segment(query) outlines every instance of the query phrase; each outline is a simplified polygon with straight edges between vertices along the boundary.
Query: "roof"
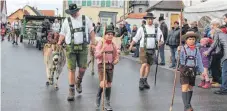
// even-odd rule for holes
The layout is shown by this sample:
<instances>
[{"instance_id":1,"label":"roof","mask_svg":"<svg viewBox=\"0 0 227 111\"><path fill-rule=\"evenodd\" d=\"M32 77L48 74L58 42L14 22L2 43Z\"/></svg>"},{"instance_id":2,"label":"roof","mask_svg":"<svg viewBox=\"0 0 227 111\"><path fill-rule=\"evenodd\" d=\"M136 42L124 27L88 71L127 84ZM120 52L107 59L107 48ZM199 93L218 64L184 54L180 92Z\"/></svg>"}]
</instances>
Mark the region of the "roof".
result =
<instances>
[{"instance_id":1,"label":"roof","mask_svg":"<svg viewBox=\"0 0 227 111\"><path fill-rule=\"evenodd\" d=\"M45 16L55 16L55 11L53 10L38 10Z\"/></svg>"},{"instance_id":2,"label":"roof","mask_svg":"<svg viewBox=\"0 0 227 111\"><path fill-rule=\"evenodd\" d=\"M26 10L24 10L24 15L30 15L28 11Z\"/></svg>"},{"instance_id":3,"label":"roof","mask_svg":"<svg viewBox=\"0 0 227 111\"><path fill-rule=\"evenodd\" d=\"M11 16L17 12L20 11L22 11L22 9L19 9L17 10L8 16L9 19L10 17ZM27 11L27 13L28 13L28 12Z\"/></svg>"},{"instance_id":4,"label":"roof","mask_svg":"<svg viewBox=\"0 0 227 111\"><path fill-rule=\"evenodd\" d=\"M164 10L179 10L180 11L183 7L184 9L184 5L183 2L178 0L179 1L175 0L167 1L165 0L163 0L161 1L147 9L146 11L148 12L155 9Z\"/></svg>"},{"instance_id":5,"label":"roof","mask_svg":"<svg viewBox=\"0 0 227 111\"><path fill-rule=\"evenodd\" d=\"M28 5L25 6L27 6L38 16L42 16L43 14L39 12L39 11L32 7Z\"/></svg>"},{"instance_id":6,"label":"roof","mask_svg":"<svg viewBox=\"0 0 227 111\"><path fill-rule=\"evenodd\" d=\"M145 13L130 13L126 18L139 19L143 19L143 17L147 14Z\"/></svg>"},{"instance_id":7,"label":"roof","mask_svg":"<svg viewBox=\"0 0 227 111\"><path fill-rule=\"evenodd\" d=\"M146 13L131 13L127 15L126 15L125 19L143 19L143 17L148 13L144 12ZM118 23L123 21L123 19L122 19L118 21L116 22Z\"/></svg>"},{"instance_id":8,"label":"roof","mask_svg":"<svg viewBox=\"0 0 227 111\"><path fill-rule=\"evenodd\" d=\"M44 15L32 7L28 5L24 6L27 7L25 6L29 7L37 16L41 16ZM10 16L14 14L19 11L23 11L23 8L22 10L21 8L17 10L8 16L10 19ZM30 15L30 13L26 10L24 10L24 16L25 15Z\"/></svg>"}]
</instances>

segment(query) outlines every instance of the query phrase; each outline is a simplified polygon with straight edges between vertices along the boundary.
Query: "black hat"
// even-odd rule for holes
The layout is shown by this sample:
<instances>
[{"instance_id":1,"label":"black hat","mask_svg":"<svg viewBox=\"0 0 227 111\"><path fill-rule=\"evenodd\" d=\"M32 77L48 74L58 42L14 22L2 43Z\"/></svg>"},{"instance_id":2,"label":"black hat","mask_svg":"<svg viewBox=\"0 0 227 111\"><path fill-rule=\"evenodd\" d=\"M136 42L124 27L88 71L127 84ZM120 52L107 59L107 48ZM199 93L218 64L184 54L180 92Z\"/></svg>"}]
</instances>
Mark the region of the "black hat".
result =
<instances>
[{"instance_id":1,"label":"black hat","mask_svg":"<svg viewBox=\"0 0 227 111\"><path fill-rule=\"evenodd\" d=\"M155 19L157 17L154 17L153 13L147 13L147 15L143 17L145 19L150 18Z\"/></svg>"},{"instance_id":2,"label":"black hat","mask_svg":"<svg viewBox=\"0 0 227 111\"><path fill-rule=\"evenodd\" d=\"M65 12L68 14L73 14L81 9L82 8L78 8L76 4L70 4L69 7L70 8L65 10Z\"/></svg>"},{"instance_id":3,"label":"black hat","mask_svg":"<svg viewBox=\"0 0 227 111\"><path fill-rule=\"evenodd\" d=\"M115 33L113 27L110 25L109 24L106 28L105 34L110 33L116 34Z\"/></svg>"},{"instance_id":4,"label":"black hat","mask_svg":"<svg viewBox=\"0 0 227 111\"><path fill-rule=\"evenodd\" d=\"M160 16L159 19L159 21L165 20L163 16Z\"/></svg>"}]
</instances>

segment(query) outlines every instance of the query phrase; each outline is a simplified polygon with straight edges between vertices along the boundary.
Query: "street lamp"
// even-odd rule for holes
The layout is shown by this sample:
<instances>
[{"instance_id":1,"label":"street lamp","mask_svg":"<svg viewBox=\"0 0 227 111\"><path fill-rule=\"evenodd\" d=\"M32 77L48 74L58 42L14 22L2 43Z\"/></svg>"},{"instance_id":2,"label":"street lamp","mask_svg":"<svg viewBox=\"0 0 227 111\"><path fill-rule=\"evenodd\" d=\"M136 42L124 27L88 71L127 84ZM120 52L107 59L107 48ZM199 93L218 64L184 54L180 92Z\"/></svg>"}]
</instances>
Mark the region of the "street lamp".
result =
<instances>
[{"instance_id":1,"label":"street lamp","mask_svg":"<svg viewBox=\"0 0 227 111\"><path fill-rule=\"evenodd\" d=\"M56 8L57 10L57 17L58 15L58 8Z\"/></svg>"}]
</instances>

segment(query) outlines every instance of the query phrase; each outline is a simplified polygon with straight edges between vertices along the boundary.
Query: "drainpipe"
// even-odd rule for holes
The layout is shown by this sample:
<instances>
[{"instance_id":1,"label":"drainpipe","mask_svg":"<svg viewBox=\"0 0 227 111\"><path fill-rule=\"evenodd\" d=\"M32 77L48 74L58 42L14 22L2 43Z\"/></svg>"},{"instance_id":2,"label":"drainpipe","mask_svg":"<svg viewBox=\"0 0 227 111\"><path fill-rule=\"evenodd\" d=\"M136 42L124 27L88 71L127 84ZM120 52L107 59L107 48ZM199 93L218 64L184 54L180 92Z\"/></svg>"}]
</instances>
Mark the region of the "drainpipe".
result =
<instances>
[{"instance_id":1,"label":"drainpipe","mask_svg":"<svg viewBox=\"0 0 227 111\"><path fill-rule=\"evenodd\" d=\"M124 4L123 7L123 11L124 17L123 21L125 22L125 1L122 3Z\"/></svg>"}]
</instances>

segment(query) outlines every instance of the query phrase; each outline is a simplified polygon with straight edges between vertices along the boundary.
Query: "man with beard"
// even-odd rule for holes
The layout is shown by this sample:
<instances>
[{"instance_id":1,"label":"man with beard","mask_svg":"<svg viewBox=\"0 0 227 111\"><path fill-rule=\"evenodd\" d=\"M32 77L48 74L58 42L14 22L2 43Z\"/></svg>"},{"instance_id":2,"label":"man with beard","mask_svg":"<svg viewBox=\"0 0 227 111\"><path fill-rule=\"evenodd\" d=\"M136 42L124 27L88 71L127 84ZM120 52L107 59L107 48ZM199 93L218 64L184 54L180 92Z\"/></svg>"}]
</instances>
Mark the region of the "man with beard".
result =
<instances>
[{"instance_id":1,"label":"man with beard","mask_svg":"<svg viewBox=\"0 0 227 111\"><path fill-rule=\"evenodd\" d=\"M69 9L65 10L66 13L70 15L70 17L67 17L63 22L58 43L60 46L65 39L66 47L66 52L67 64L69 72L69 95L67 99L69 101L74 101L75 91L74 84L76 85L76 89L78 93L82 93L82 85L81 85L83 77L87 67L88 44L91 40L91 46L95 45L95 37L94 28L92 25L93 22L87 16L79 14L79 10L82 8L78 8L76 4L69 4ZM77 65L79 68L79 73L75 81L75 74Z\"/></svg>"}]
</instances>

